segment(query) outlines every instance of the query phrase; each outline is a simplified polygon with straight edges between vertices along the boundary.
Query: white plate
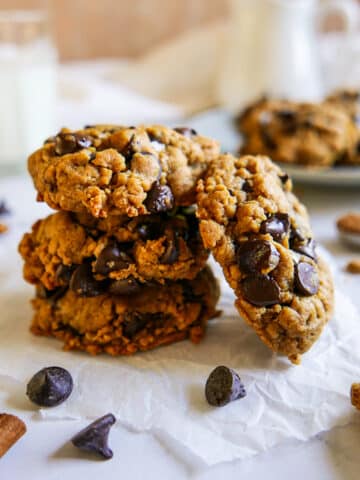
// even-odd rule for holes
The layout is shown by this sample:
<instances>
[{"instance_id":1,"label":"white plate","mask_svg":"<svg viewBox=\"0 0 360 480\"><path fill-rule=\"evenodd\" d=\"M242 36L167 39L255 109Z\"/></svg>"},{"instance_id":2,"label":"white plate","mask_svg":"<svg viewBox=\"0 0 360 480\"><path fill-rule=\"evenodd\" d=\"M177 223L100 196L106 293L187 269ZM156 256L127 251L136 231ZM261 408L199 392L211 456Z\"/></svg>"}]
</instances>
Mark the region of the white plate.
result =
<instances>
[{"instance_id":1,"label":"white plate","mask_svg":"<svg viewBox=\"0 0 360 480\"><path fill-rule=\"evenodd\" d=\"M187 123L202 134L212 137L220 141L222 148L224 152L236 153L239 149L241 139L234 125L232 114L221 109L211 109L196 115L189 119ZM340 167L324 169L306 167L302 166L286 164L280 164L281 168L287 172L295 182L301 182L301 183L343 187L360 187L360 167Z\"/></svg>"}]
</instances>

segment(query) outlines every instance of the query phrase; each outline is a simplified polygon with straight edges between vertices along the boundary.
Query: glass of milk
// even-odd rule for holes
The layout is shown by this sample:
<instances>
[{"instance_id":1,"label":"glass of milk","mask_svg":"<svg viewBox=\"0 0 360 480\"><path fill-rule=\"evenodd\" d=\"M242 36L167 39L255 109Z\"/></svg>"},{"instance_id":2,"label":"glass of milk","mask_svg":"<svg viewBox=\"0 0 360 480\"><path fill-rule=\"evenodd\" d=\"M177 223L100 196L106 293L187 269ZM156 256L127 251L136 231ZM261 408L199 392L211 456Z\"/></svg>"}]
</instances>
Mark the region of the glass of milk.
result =
<instances>
[{"instance_id":1,"label":"glass of milk","mask_svg":"<svg viewBox=\"0 0 360 480\"><path fill-rule=\"evenodd\" d=\"M49 33L47 13L40 10L0 10L0 173L7 173L24 170L26 166L26 158L31 152L40 146L46 137L53 133L55 117L56 85L56 70L57 54Z\"/></svg>"}]
</instances>

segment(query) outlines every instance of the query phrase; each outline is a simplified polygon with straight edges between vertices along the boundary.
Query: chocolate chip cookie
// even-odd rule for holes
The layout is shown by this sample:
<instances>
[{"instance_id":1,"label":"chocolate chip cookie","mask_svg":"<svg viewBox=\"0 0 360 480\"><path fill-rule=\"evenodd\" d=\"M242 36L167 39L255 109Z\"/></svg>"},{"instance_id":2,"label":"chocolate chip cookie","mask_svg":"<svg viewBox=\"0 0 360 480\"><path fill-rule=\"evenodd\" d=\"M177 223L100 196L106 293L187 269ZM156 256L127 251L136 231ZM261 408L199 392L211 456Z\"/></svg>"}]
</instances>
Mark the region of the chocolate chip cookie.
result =
<instances>
[{"instance_id":1,"label":"chocolate chip cookie","mask_svg":"<svg viewBox=\"0 0 360 480\"><path fill-rule=\"evenodd\" d=\"M343 163L356 163L356 147L359 135L356 125L345 111L329 103L316 104L304 103L296 103L284 100L277 100L261 99L246 109L237 119L238 128L243 135L244 140L241 149L241 154L266 155L279 162L325 167Z\"/></svg>"},{"instance_id":2,"label":"chocolate chip cookie","mask_svg":"<svg viewBox=\"0 0 360 480\"><path fill-rule=\"evenodd\" d=\"M113 355L129 355L188 338L196 344L203 338L207 321L217 315L216 306L219 295L218 285L210 269L205 267L193 280L185 280L174 282L168 282L164 285L145 285L140 289L116 292L116 288L97 289L98 287L78 278L78 289L70 287L47 290L43 284L38 283L36 298L32 301L35 312L31 328L34 334L55 337L63 341L65 350L84 350L91 354L103 352ZM87 295L91 289L91 296Z\"/></svg>"},{"instance_id":3,"label":"chocolate chip cookie","mask_svg":"<svg viewBox=\"0 0 360 480\"><path fill-rule=\"evenodd\" d=\"M38 221L33 225L32 232L25 234L19 246L19 250L24 260L24 278L31 283L41 282L48 290L69 285L75 289L84 282L87 275L95 289L101 288L103 284L115 289L141 289L143 284L150 282L164 283L168 280L193 279L205 266L209 253L204 247L198 229L198 222L193 207L180 207L170 213L145 215L131 218L123 216L114 216L98 220L86 214L75 214L68 212L59 212ZM88 284L84 289L90 289Z\"/></svg>"},{"instance_id":4,"label":"chocolate chip cookie","mask_svg":"<svg viewBox=\"0 0 360 480\"><path fill-rule=\"evenodd\" d=\"M38 193L38 200L47 202L49 206L55 209L81 213L88 213L94 217L106 217L110 215L126 215L130 217L154 213L162 213L172 210L174 206L189 206L194 202L196 183L207 167L209 160L217 156L219 149L217 142L198 135L194 130L187 128L172 129L160 126L134 127L108 126L88 126L78 131L63 129L54 137L48 139L43 146L29 157L28 167Z\"/></svg>"},{"instance_id":5,"label":"chocolate chip cookie","mask_svg":"<svg viewBox=\"0 0 360 480\"><path fill-rule=\"evenodd\" d=\"M318 257L306 210L292 192L292 185L287 175L269 159L265 157L244 156L239 159L229 155L221 155L211 165L204 180L200 180L198 186L198 216L200 220L200 231L205 247L210 249L222 267L226 278L237 297L235 305L248 324L253 327L263 342L275 351L286 355L294 363L300 363L301 354L307 351L319 336L331 315L333 302L333 286L331 276L325 263Z\"/></svg>"}]
</instances>

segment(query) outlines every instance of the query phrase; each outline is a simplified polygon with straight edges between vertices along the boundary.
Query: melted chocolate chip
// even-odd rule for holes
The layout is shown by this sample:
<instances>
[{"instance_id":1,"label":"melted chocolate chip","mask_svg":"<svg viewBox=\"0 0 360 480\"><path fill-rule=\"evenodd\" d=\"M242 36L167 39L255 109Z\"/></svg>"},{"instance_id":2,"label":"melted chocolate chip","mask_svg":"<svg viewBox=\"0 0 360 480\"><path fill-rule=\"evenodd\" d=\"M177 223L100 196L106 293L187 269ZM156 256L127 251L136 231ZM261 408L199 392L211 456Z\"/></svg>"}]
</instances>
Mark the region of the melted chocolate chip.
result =
<instances>
[{"instance_id":1,"label":"melted chocolate chip","mask_svg":"<svg viewBox=\"0 0 360 480\"><path fill-rule=\"evenodd\" d=\"M158 213L165 212L171 210L174 206L174 197L170 187L166 185L162 185L158 182L154 182L150 191L148 192L145 204L148 210L152 213Z\"/></svg>"},{"instance_id":2,"label":"melted chocolate chip","mask_svg":"<svg viewBox=\"0 0 360 480\"><path fill-rule=\"evenodd\" d=\"M62 264L60 264L57 269L55 273L55 278L57 283L59 283L63 285L67 285L69 284L74 267L73 266L69 266Z\"/></svg>"},{"instance_id":3,"label":"melted chocolate chip","mask_svg":"<svg viewBox=\"0 0 360 480\"><path fill-rule=\"evenodd\" d=\"M126 337L131 338L144 328L148 321L147 315L135 312L132 314L127 316L122 324L122 332Z\"/></svg>"},{"instance_id":4,"label":"melted chocolate chip","mask_svg":"<svg viewBox=\"0 0 360 480\"><path fill-rule=\"evenodd\" d=\"M57 406L65 401L70 395L73 389L73 381L69 372L61 367L47 367L36 373L27 384L26 394L32 402L40 406L49 407Z\"/></svg>"},{"instance_id":5,"label":"melted chocolate chip","mask_svg":"<svg viewBox=\"0 0 360 480\"><path fill-rule=\"evenodd\" d=\"M288 235L290 228L290 223L289 216L285 213L277 213L270 216L267 220L263 221L261 225L260 232L265 234L267 233L271 235L276 241L280 242Z\"/></svg>"},{"instance_id":6,"label":"melted chocolate chip","mask_svg":"<svg viewBox=\"0 0 360 480\"><path fill-rule=\"evenodd\" d=\"M298 292L302 294L302 295L311 296L317 293L319 286L319 279L315 268L311 264L303 262L299 262L295 267L295 286Z\"/></svg>"},{"instance_id":7,"label":"melted chocolate chip","mask_svg":"<svg viewBox=\"0 0 360 480\"><path fill-rule=\"evenodd\" d=\"M55 138L55 153L58 155L63 155L76 152L84 148L89 148L92 144L92 140L89 136L81 135L74 133L59 133Z\"/></svg>"},{"instance_id":8,"label":"melted chocolate chip","mask_svg":"<svg viewBox=\"0 0 360 480\"><path fill-rule=\"evenodd\" d=\"M241 283L241 287L245 300L252 304L256 306L263 307L274 305L280 303L280 289L276 281L267 275L251 275L243 280Z\"/></svg>"},{"instance_id":9,"label":"melted chocolate chip","mask_svg":"<svg viewBox=\"0 0 360 480\"><path fill-rule=\"evenodd\" d=\"M94 268L95 273L106 275L113 271L124 269L128 267L132 262L131 258L121 247L121 243L120 245L114 242L115 243L111 243L104 248L99 255L95 263ZM125 245L128 246L128 244Z\"/></svg>"},{"instance_id":10,"label":"melted chocolate chip","mask_svg":"<svg viewBox=\"0 0 360 480\"><path fill-rule=\"evenodd\" d=\"M272 270L279 264L280 256L277 250L271 242L260 240L248 240L238 244L237 249L237 260L239 267L243 273L267 273Z\"/></svg>"},{"instance_id":11,"label":"melted chocolate chip","mask_svg":"<svg viewBox=\"0 0 360 480\"><path fill-rule=\"evenodd\" d=\"M120 296L127 295L131 295L139 292L143 287L134 277L130 276L129 278L114 281L110 284L109 291L111 294Z\"/></svg>"},{"instance_id":12,"label":"melted chocolate chip","mask_svg":"<svg viewBox=\"0 0 360 480\"><path fill-rule=\"evenodd\" d=\"M175 130L175 131L185 136L185 137L192 138L192 137L197 135L197 131L192 128L188 127L177 127L173 129Z\"/></svg>"},{"instance_id":13,"label":"melted chocolate chip","mask_svg":"<svg viewBox=\"0 0 360 480\"><path fill-rule=\"evenodd\" d=\"M116 421L114 414L107 414L93 422L84 429L82 430L71 439L72 444L81 450L92 452L98 454L104 458L109 459L113 457L113 453L108 444L108 438L110 429Z\"/></svg>"},{"instance_id":14,"label":"melted chocolate chip","mask_svg":"<svg viewBox=\"0 0 360 480\"><path fill-rule=\"evenodd\" d=\"M91 265L86 263L79 266L76 269L73 273L70 282L70 289L80 296L85 297L91 297L100 295L104 293L105 289L105 283L97 281L93 276L92 272Z\"/></svg>"},{"instance_id":15,"label":"melted chocolate chip","mask_svg":"<svg viewBox=\"0 0 360 480\"><path fill-rule=\"evenodd\" d=\"M219 407L227 404L232 401L246 397L246 391L244 385L243 385L239 376L234 370L225 366L217 366L210 374L207 380L205 388L205 395L206 399L210 405Z\"/></svg>"}]
</instances>

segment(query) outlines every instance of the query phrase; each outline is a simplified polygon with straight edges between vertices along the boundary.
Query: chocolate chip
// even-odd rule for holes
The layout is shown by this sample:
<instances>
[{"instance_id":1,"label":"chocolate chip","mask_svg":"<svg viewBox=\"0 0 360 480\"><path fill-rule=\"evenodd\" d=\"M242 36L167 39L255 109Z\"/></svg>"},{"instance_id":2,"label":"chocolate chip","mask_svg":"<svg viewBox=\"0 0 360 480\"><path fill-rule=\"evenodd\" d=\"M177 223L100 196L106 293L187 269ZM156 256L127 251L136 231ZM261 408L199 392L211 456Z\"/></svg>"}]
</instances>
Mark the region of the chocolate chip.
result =
<instances>
[{"instance_id":1,"label":"chocolate chip","mask_svg":"<svg viewBox=\"0 0 360 480\"><path fill-rule=\"evenodd\" d=\"M243 273L266 273L274 269L279 264L280 256L277 250L271 242L262 240L248 240L239 243L237 247L237 260L239 267Z\"/></svg>"},{"instance_id":2,"label":"chocolate chip","mask_svg":"<svg viewBox=\"0 0 360 480\"><path fill-rule=\"evenodd\" d=\"M252 193L254 190L251 184L248 180L245 180L242 186L242 190L247 193Z\"/></svg>"},{"instance_id":3,"label":"chocolate chip","mask_svg":"<svg viewBox=\"0 0 360 480\"><path fill-rule=\"evenodd\" d=\"M53 290L46 289L43 285L39 284L36 288L36 297L39 298L43 299L50 300L53 302L57 301L60 298L65 294L67 290L67 286L64 286L52 289Z\"/></svg>"},{"instance_id":4,"label":"chocolate chip","mask_svg":"<svg viewBox=\"0 0 360 480\"><path fill-rule=\"evenodd\" d=\"M266 234L270 234L276 241L280 242L288 235L290 228L290 222L288 214L284 213L277 213L270 216L267 220L263 221L261 225L260 232Z\"/></svg>"},{"instance_id":5,"label":"chocolate chip","mask_svg":"<svg viewBox=\"0 0 360 480\"><path fill-rule=\"evenodd\" d=\"M54 143L55 141L56 136L55 138L55 136L51 136L47 138L43 143L45 145L49 143Z\"/></svg>"},{"instance_id":6,"label":"chocolate chip","mask_svg":"<svg viewBox=\"0 0 360 480\"><path fill-rule=\"evenodd\" d=\"M26 394L32 402L38 405L46 407L51 407L56 406L64 402L71 394L73 387L73 381L69 372L61 367L46 367L35 374L27 384Z\"/></svg>"},{"instance_id":7,"label":"chocolate chip","mask_svg":"<svg viewBox=\"0 0 360 480\"><path fill-rule=\"evenodd\" d=\"M299 262L295 267L295 286L298 291L303 295L310 296L316 294L318 290L319 286L319 279L315 268L311 264L303 262Z\"/></svg>"},{"instance_id":8,"label":"chocolate chip","mask_svg":"<svg viewBox=\"0 0 360 480\"><path fill-rule=\"evenodd\" d=\"M74 267L73 266L69 266L62 264L60 264L57 269L55 273L55 276L56 282L64 285L68 285L69 284Z\"/></svg>"},{"instance_id":9,"label":"chocolate chip","mask_svg":"<svg viewBox=\"0 0 360 480\"><path fill-rule=\"evenodd\" d=\"M59 133L55 138L55 153L58 155L63 155L76 152L84 148L89 148L92 144L92 140L89 136L81 135L74 133Z\"/></svg>"},{"instance_id":10,"label":"chocolate chip","mask_svg":"<svg viewBox=\"0 0 360 480\"><path fill-rule=\"evenodd\" d=\"M160 141L155 135L149 132L148 131L148 135L152 146L157 152L163 151L165 148L165 144Z\"/></svg>"},{"instance_id":11,"label":"chocolate chip","mask_svg":"<svg viewBox=\"0 0 360 480\"><path fill-rule=\"evenodd\" d=\"M181 207L180 211L181 213L182 214L186 216L194 216L197 210L196 205L190 205L192 206L185 207Z\"/></svg>"},{"instance_id":12,"label":"chocolate chip","mask_svg":"<svg viewBox=\"0 0 360 480\"><path fill-rule=\"evenodd\" d=\"M136 152L134 142L135 138L135 134L133 134L130 138L128 142L125 146L120 152L125 159L126 164L129 165L130 162L133 156Z\"/></svg>"},{"instance_id":13,"label":"chocolate chip","mask_svg":"<svg viewBox=\"0 0 360 480\"><path fill-rule=\"evenodd\" d=\"M241 286L244 298L250 303L256 306L264 307L269 306L280 303L280 289L276 281L267 275L253 275L246 278L241 282Z\"/></svg>"},{"instance_id":14,"label":"chocolate chip","mask_svg":"<svg viewBox=\"0 0 360 480\"><path fill-rule=\"evenodd\" d=\"M94 266L94 271L99 274L106 275L113 271L124 269L128 267L132 262L131 258L121 247L121 243L120 245L114 242L109 244L102 250L97 259ZM128 244L125 245L128 246Z\"/></svg>"},{"instance_id":15,"label":"chocolate chip","mask_svg":"<svg viewBox=\"0 0 360 480\"><path fill-rule=\"evenodd\" d=\"M85 297L90 297L97 296L103 294L105 290L105 286L104 282L97 281L93 276L91 266L88 262L77 267L73 273L70 282L70 289L80 296Z\"/></svg>"},{"instance_id":16,"label":"chocolate chip","mask_svg":"<svg viewBox=\"0 0 360 480\"><path fill-rule=\"evenodd\" d=\"M127 295L131 295L139 292L143 287L134 277L131 276L125 279L116 280L111 283L109 289L109 293L120 296Z\"/></svg>"},{"instance_id":17,"label":"chocolate chip","mask_svg":"<svg viewBox=\"0 0 360 480\"><path fill-rule=\"evenodd\" d=\"M276 149L277 145L275 141L268 131L266 127L262 127L261 129L260 127L260 135L263 142L266 147L272 150L275 149Z\"/></svg>"},{"instance_id":18,"label":"chocolate chip","mask_svg":"<svg viewBox=\"0 0 360 480\"><path fill-rule=\"evenodd\" d=\"M109 459L113 457L113 452L108 445L108 438L110 429L116 421L114 414L108 414L96 420L82 430L71 439L73 445L81 450L96 453L106 459Z\"/></svg>"},{"instance_id":19,"label":"chocolate chip","mask_svg":"<svg viewBox=\"0 0 360 480\"><path fill-rule=\"evenodd\" d=\"M152 213L158 213L165 212L171 210L174 206L174 197L170 187L166 185L162 185L158 182L154 182L152 186L150 191L148 192L145 204L148 210Z\"/></svg>"},{"instance_id":20,"label":"chocolate chip","mask_svg":"<svg viewBox=\"0 0 360 480\"><path fill-rule=\"evenodd\" d=\"M145 223L137 225L137 230L139 235L141 239L146 240L151 240L156 239L159 235L159 224L156 222L152 223L148 222L150 223Z\"/></svg>"},{"instance_id":21,"label":"chocolate chip","mask_svg":"<svg viewBox=\"0 0 360 480\"><path fill-rule=\"evenodd\" d=\"M290 241L290 248L295 251L311 258L316 261L317 260L316 249L316 242L312 239L311 238L305 239L302 235L300 236L293 235Z\"/></svg>"},{"instance_id":22,"label":"chocolate chip","mask_svg":"<svg viewBox=\"0 0 360 480\"><path fill-rule=\"evenodd\" d=\"M10 211L7 206L5 201L3 200L1 200L0 203L0 215L6 215L10 213Z\"/></svg>"},{"instance_id":23,"label":"chocolate chip","mask_svg":"<svg viewBox=\"0 0 360 480\"><path fill-rule=\"evenodd\" d=\"M287 173L283 173L285 174L279 176L280 180L281 180L282 184L285 184L289 179L289 175Z\"/></svg>"},{"instance_id":24,"label":"chocolate chip","mask_svg":"<svg viewBox=\"0 0 360 480\"><path fill-rule=\"evenodd\" d=\"M291 121L295 120L296 116L296 115L295 111L287 109L283 109L276 112L276 114L281 120L286 121Z\"/></svg>"},{"instance_id":25,"label":"chocolate chip","mask_svg":"<svg viewBox=\"0 0 360 480\"><path fill-rule=\"evenodd\" d=\"M185 136L185 137L192 138L192 137L197 135L197 131L192 128L188 127L177 127L173 129L175 130L175 131Z\"/></svg>"},{"instance_id":26,"label":"chocolate chip","mask_svg":"<svg viewBox=\"0 0 360 480\"><path fill-rule=\"evenodd\" d=\"M210 374L207 380L205 388L205 396L207 401L210 405L219 407L246 396L246 391L238 374L232 369L225 366L217 366Z\"/></svg>"},{"instance_id":27,"label":"chocolate chip","mask_svg":"<svg viewBox=\"0 0 360 480\"><path fill-rule=\"evenodd\" d=\"M146 315L139 313L135 312L127 316L124 320L122 324L122 332L126 337L131 338L137 333L143 329L148 322L148 319Z\"/></svg>"},{"instance_id":28,"label":"chocolate chip","mask_svg":"<svg viewBox=\"0 0 360 480\"><path fill-rule=\"evenodd\" d=\"M174 234L172 239L167 239L165 252L163 254L160 258L160 263L172 265L174 263L178 260L179 254L177 236L178 235Z\"/></svg>"}]
</instances>

